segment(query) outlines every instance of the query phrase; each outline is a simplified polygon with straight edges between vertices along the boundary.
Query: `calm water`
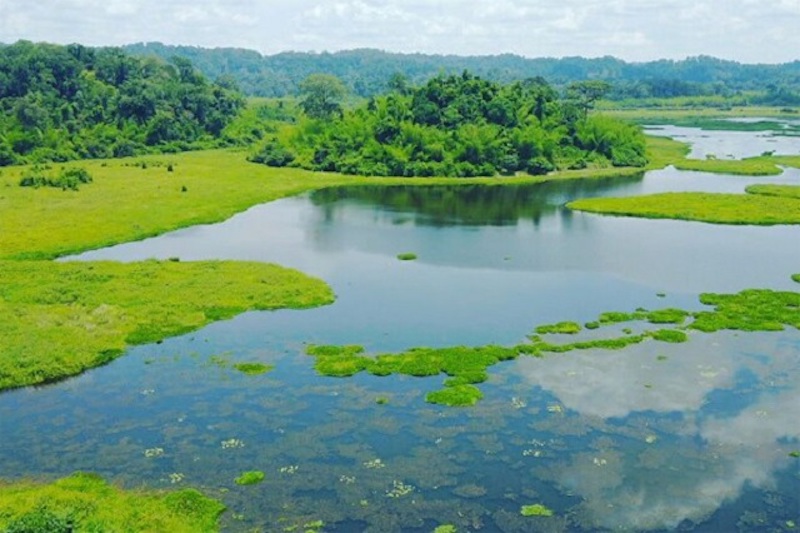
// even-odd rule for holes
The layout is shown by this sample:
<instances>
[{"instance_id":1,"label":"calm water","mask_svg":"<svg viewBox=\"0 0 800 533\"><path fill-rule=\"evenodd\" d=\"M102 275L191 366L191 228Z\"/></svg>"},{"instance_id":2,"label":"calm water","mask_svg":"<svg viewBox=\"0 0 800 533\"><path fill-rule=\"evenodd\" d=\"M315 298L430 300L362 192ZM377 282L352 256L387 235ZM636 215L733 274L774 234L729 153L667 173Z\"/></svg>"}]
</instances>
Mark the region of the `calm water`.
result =
<instances>
[{"instance_id":1,"label":"calm water","mask_svg":"<svg viewBox=\"0 0 800 533\"><path fill-rule=\"evenodd\" d=\"M306 343L359 343L374 351L399 350L414 346L521 342L537 324L565 320L588 321L604 311L675 306L698 309L697 293L760 287L797 290L788 276L800 270L798 227L755 228L604 217L570 212L562 204L577 197L640 194L670 190L741 191L752 182L800 183L800 171L765 180L665 170L639 177L518 187L355 188L330 190L256 207L221 224L191 228L153 239L81 255L82 259L134 260L151 257L254 259L292 266L326 279L338 293L336 304L315 310L249 313L158 345L139 347L111 365L53 386L0 394L0 463L3 477L38 476L49 479L79 470L92 470L127 486L174 487L193 485L226 502L225 529L278 531L322 519L328 531L430 531L439 523L453 523L461 530L486 532L612 530L780 531L800 521L800 462L788 454L800 448L800 332L694 335L686 345L647 343L619 352L590 351L540 359L523 358L491 368L483 402L468 410L426 405L424 394L441 386L443 378L378 377L328 378L317 376L304 350ZM230 368L232 362L274 363L274 372L248 378ZM268 477L262 485L238 488L232 480L245 470L263 470ZM550 519L521 518L520 505L543 503L557 513ZM417 262L397 261L400 252L416 252Z\"/></svg>"}]
</instances>

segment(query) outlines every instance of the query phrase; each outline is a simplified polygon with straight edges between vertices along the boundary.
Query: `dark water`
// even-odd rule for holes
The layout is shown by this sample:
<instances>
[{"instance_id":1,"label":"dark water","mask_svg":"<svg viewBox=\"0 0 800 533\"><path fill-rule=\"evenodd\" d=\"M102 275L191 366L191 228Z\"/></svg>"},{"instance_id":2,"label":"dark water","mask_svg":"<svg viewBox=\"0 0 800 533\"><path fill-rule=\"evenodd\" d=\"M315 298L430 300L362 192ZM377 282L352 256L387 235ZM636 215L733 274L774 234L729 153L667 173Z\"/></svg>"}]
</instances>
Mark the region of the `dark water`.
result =
<instances>
[{"instance_id":1,"label":"dark water","mask_svg":"<svg viewBox=\"0 0 800 533\"><path fill-rule=\"evenodd\" d=\"M303 350L306 343L359 343L371 350L399 350L413 346L520 342L538 324L563 320L587 321L604 311L674 306L697 309L697 293L760 287L797 290L789 276L800 270L798 227L755 228L603 217L570 212L562 206L572 198L679 190L740 191L753 182L800 182L797 170L768 180L679 172L669 169L634 178L510 187L356 188L330 190L256 207L221 224L187 229L158 238L85 254L81 259L162 257L251 259L278 262L324 278L337 291L337 303L316 310L249 313L158 345L139 347L111 365L56 385L0 394L0 477L35 475L48 479L80 470L94 471L128 486L170 487L197 486L228 504L223 526L230 531L279 531L323 519L326 531L432 531L437 524L453 523L462 531L591 531L604 530L783 531L800 522L800 461L788 455L800 447L800 332L693 334L688 344L645 343L619 352L590 351L540 359L523 358L491 368L483 400L471 410L426 405L424 394L441 386L443 378L378 377L328 378L317 376ZM230 369L230 362L259 361L276 365L270 374L250 378ZM263 470L268 477L262 485L240 488L232 480L245 470ZM556 511L549 519L521 517L520 506L541 502ZM400 252L416 252L418 261L397 261Z\"/></svg>"}]
</instances>

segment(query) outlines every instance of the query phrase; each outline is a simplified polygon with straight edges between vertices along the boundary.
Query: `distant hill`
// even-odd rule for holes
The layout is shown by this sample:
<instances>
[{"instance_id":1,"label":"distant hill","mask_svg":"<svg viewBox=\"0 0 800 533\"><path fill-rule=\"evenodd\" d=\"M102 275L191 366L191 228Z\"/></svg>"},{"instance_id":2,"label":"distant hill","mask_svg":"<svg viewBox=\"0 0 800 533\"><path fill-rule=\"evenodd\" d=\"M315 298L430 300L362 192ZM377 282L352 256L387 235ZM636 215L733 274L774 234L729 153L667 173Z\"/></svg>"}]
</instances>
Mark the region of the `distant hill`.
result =
<instances>
[{"instance_id":1,"label":"distant hill","mask_svg":"<svg viewBox=\"0 0 800 533\"><path fill-rule=\"evenodd\" d=\"M227 75L236 81L245 94L257 96L283 96L296 94L300 82L312 73L325 73L337 76L358 96L370 96L386 92L388 82L394 74L401 73L414 85L420 85L440 74L457 74L466 70L488 80L507 83L541 76L557 88L575 81L598 79L613 83L615 90L611 97L624 98L690 96L716 94L727 95L750 91L792 94L800 90L800 61L777 65L759 64L746 64L704 56L694 57L679 61L663 60L641 63L631 63L612 57L587 59L582 57L554 58L527 58L511 54L469 57L448 55L401 54L365 49L328 53L309 53L289 52L266 56L251 50L232 48L209 49L185 46L170 46L159 43L138 43L123 48L131 54L156 56L168 60L174 56L186 57L211 80ZM790 105L797 102L785 101Z\"/></svg>"}]
</instances>

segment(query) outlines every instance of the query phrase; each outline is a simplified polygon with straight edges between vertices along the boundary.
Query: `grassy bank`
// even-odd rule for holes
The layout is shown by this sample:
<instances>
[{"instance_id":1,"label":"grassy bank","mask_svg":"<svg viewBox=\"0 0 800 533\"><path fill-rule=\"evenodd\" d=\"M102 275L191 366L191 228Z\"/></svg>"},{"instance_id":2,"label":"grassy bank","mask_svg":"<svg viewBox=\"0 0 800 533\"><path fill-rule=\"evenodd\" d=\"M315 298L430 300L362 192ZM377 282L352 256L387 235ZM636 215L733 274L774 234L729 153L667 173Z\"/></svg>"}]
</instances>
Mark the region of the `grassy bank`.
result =
<instances>
[{"instance_id":1,"label":"grassy bank","mask_svg":"<svg viewBox=\"0 0 800 533\"><path fill-rule=\"evenodd\" d=\"M596 198L576 200L566 205L571 209L600 214L660 219L671 219L722 224L757 225L800 224L800 201L797 197L757 194L725 194L687 192L683 193L665 193L634 197L618 198Z\"/></svg>"},{"instance_id":2,"label":"grassy bank","mask_svg":"<svg viewBox=\"0 0 800 533\"><path fill-rule=\"evenodd\" d=\"M221 503L207 498L194 490L188 489L166 494L140 491L124 491L107 483L97 476L86 474L76 474L47 485L32 482L0 483L0 531L34 532L143 531L161 531L194 533L217 531L217 519L225 508Z\"/></svg>"},{"instance_id":3,"label":"grassy bank","mask_svg":"<svg viewBox=\"0 0 800 533\"><path fill-rule=\"evenodd\" d=\"M107 262L85 263L59 263L43 261L0 261L0 367L0 390L58 380L108 362L121 354L127 346L152 342L197 329L213 321L228 318L244 311L283 308L304 308L331 303L334 297L329 287L323 282L295 271L268 264L237 262L205 262L189 263L148 261L130 264Z\"/></svg>"},{"instance_id":4,"label":"grassy bank","mask_svg":"<svg viewBox=\"0 0 800 533\"><path fill-rule=\"evenodd\" d=\"M0 259L48 259L68 254L141 239L183 227L222 221L255 205L325 187L360 184L402 185L532 183L548 180L605 177L639 173L641 169L608 168L589 171L568 171L544 177L479 178L467 179L443 178L370 178L311 172L295 169L279 169L248 163L242 151L219 150L121 160L88 161L72 164L87 169L94 181L81 187L79 191L63 191L59 189L18 187L19 180L31 169L24 167L5 168L0 174ZM658 146L671 146L666 141L658 140Z\"/></svg>"}]
</instances>

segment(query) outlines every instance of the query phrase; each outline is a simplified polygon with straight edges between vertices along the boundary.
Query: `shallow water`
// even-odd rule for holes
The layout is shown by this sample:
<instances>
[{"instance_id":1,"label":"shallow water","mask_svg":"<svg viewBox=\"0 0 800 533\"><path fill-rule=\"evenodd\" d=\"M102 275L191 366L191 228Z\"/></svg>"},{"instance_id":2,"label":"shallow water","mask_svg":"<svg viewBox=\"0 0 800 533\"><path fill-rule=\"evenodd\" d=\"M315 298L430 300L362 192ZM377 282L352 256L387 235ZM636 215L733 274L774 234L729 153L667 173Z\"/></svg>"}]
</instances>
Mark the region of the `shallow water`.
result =
<instances>
[{"instance_id":1,"label":"shallow water","mask_svg":"<svg viewBox=\"0 0 800 533\"><path fill-rule=\"evenodd\" d=\"M538 324L563 320L588 321L603 311L669 307L697 308L699 292L732 292L751 287L797 290L789 276L800 270L798 228L785 226L757 228L605 217L571 212L562 205L573 198L683 190L741 192L749 183L800 183L798 170L767 180L665 170L638 177L514 187L355 188L324 191L253 208L221 224L191 228L157 238L85 254L80 258L132 260L154 257L255 259L289 265L326 279L338 293L336 304L315 310L250 313L159 344L136 348L110 365L56 385L0 394L0 455L3 477L40 476L48 479L80 470L94 471L128 486L173 487L196 485L230 506L223 520L226 530L281 530L323 519L328 531L430 531L439 523L453 523L462 531L688 530L705 531L776 531L800 521L800 462L788 455L800 447L800 332L693 334L688 344L645 343L619 352L590 351L538 359L524 358L490 368L484 399L473 409L456 409L425 404L424 394L440 387L444 378L354 376L343 380L316 376L305 343L358 343L375 352L427 345L518 343ZM229 363L248 361L275 364L274 372L253 378L234 371ZM556 511L553 519L522 518L519 506L541 502ZM238 488L232 480L245 470L262 470L268 475L262 485ZM400 252L416 252L418 261L397 261Z\"/></svg>"},{"instance_id":2,"label":"shallow water","mask_svg":"<svg viewBox=\"0 0 800 533\"><path fill-rule=\"evenodd\" d=\"M668 125L645 128L648 134L660 136L670 137L678 141L691 144L690 158L701 159L712 157L719 159L738 159L759 156L767 152L772 152L776 155L797 155L800 138L795 134L791 135L777 134L771 131L756 132L738 131L708 131L695 128ZM796 121L791 121L786 124L796 124Z\"/></svg>"}]
</instances>

